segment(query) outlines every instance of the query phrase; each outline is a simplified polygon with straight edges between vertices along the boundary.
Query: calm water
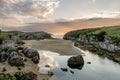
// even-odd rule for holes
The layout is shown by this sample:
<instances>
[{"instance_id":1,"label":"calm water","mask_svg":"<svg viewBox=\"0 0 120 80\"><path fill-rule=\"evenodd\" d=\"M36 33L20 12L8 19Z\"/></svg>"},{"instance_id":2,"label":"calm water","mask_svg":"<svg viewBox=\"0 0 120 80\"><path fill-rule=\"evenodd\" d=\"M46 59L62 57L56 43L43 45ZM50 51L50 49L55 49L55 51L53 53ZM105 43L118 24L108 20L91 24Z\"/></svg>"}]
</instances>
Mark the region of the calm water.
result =
<instances>
[{"instance_id":1,"label":"calm water","mask_svg":"<svg viewBox=\"0 0 120 80\"><path fill-rule=\"evenodd\" d=\"M49 51L41 50L39 51L40 55L40 62L38 66L40 67L40 73L44 73L45 74L49 72L47 71L50 71L54 73L54 74L51 78L50 80L120 80L120 64L118 64L106 58L104 58L89 52L90 51L84 51L79 49L80 51L84 53L83 55L82 53L85 63L81 70L77 69L72 69L67 66L67 60L71 57L75 55L65 56L58 55L60 54L58 53L57 53ZM67 68L68 71L66 72L61 70L61 68ZM91 64L87 64L87 62L91 62ZM48 65L51 67L46 67L44 66ZM37 49L39 50L40 49L37 45ZM31 47L36 47L35 45ZM76 48L75 46L74 48Z\"/></svg>"},{"instance_id":2,"label":"calm water","mask_svg":"<svg viewBox=\"0 0 120 80\"><path fill-rule=\"evenodd\" d=\"M106 59L108 58L103 58L97 55L93 54L88 51L81 51L85 53L85 55L83 55L83 56L85 63L82 69L81 70L77 69L72 69L67 66L67 60L72 56L61 56L57 53L52 52L48 51L39 51L41 55L40 68L40 72L45 73L47 73L49 71L53 72L54 74L51 78L50 80L120 80L120 65L116 63L113 62L113 61ZM62 71L61 68L66 68L69 70L66 72ZM51 66L50 68L46 68L45 66L46 64ZM91 64L87 64L87 62L91 62ZM71 71L75 73L74 74L72 73L71 72Z\"/></svg>"}]
</instances>

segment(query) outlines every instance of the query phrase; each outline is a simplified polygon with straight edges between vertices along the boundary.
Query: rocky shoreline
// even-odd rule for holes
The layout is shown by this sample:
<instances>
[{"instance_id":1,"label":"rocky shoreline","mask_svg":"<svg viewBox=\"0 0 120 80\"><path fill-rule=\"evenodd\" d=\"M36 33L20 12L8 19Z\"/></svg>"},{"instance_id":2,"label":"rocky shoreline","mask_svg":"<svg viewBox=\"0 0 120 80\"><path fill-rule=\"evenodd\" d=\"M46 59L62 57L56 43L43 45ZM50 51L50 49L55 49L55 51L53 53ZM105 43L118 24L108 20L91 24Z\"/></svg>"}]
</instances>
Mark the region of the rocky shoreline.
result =
<instances>
[{"instance_id":1,"label":"rocky shoreline","mask_svg":"<svg viewBox=\"0 0 120 80\"><path fill-rule=\"evenodd\" d=\"M0 69L1 73L0 74L0 80L9 80L7 79L11 80L41 80L46 78L41 78L40 78L41 76L38 70L39 70L39 68L37 64L39 63L40 57L40 56L37 50L27 47L24 46L24 42L22 41L17 42L19 41L17 41L9 40L6 40L2 41L2 44L0 44L0 67L1 65ZM47 79L49 76L48 74L48 77L46 73L46 77ZM6 77L7 75L7 78Z\"/></svg>"},{"instance_id":2,"label":"rocky shoreline","mask_svg":"<svg viewBox=\"0 0 120 80\"><path fill-rule=\"evenodd\" d=\"M74 41L74 45L79 48L90 51L91 52L95 54L97 54L103 57L107 57L109 59L114 61L115 62L119 63L120 65L120 54L116 52L109 51L100 47L93 45L95 44L86 43L79 41Z\"/></svg>"}]
</instances>

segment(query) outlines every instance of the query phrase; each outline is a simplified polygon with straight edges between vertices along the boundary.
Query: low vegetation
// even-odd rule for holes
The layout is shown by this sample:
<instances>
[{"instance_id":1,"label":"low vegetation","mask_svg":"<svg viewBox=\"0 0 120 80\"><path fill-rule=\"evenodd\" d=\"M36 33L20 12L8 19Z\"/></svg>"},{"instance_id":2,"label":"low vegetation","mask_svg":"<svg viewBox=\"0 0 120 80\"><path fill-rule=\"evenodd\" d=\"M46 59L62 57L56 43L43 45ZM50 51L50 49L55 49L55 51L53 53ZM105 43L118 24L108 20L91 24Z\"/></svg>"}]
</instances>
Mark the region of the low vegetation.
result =
<instances>
[{"instance_id":1,"label":"low vegetation","mask_svg":"<svg viewBox=\"0 0 120 80\"><path fill-rule=\"evenodd\" d=\"M32 72L25 73L21 72L17 72L13 75L9 74L10 73L6 74L4 73L0 73L0 80L37 80L37 75Z\"/></svg>"}]
</instances>

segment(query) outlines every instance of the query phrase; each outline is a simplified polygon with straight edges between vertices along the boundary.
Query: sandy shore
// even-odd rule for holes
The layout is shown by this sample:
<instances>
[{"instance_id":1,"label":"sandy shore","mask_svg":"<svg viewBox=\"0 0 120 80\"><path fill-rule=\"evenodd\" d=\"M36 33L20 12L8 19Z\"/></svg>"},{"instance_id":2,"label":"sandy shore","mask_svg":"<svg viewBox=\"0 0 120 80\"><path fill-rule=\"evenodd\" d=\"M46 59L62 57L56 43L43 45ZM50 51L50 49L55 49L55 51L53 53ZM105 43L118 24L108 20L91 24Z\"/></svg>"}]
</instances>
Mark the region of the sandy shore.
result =
<instances>
[{"instance_id":1,"label":"sandy shore","mask_svg":"<svg viewBox=\"0 0 120 80\"><path fill-rule=\"evenodd\" d=\"M0 71L1 73L4 67L6 70L7 71L3 73L9 73L13 75L17 72L21 71L26 73L29 72L33 72L38 75L38 77L37 75L38 80L49 80L50 76L46 74L40 74L38 65L34 64L30 59L26 58L27 60L27 62L25 62L25 67L21 67L21 70L18 70L18 68L13 66L10 66L8 63L8 62L1 63L0 66Z\"/></svg>"},{"instance_id":2,"label":"sandy shore","mask_svg":"<svg viewBox=\"0 0 120 80\"><path fill-rule=\"evenodd\" d=\"M72 42L68 40L58 40L47 39L43 40L35 41L37 40L29 40L24 42L26 42L25 46L27 46L40 50L46 50L58 53L62 55L78 55L82 53L83 52L79 52L81 51L77 49L79 48L74 47Z\"/></svg>"}]
</instances>

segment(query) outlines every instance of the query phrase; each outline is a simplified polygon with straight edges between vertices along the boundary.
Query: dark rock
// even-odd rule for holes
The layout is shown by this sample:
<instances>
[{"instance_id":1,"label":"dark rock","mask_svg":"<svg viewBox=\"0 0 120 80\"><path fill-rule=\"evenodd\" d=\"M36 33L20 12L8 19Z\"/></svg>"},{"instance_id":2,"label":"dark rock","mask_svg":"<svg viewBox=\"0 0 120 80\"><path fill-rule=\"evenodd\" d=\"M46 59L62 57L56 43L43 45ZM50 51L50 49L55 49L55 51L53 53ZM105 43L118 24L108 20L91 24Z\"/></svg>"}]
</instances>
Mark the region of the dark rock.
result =
<instances>
[{"instance_id":1,"label":"dark rock","mask_svg":"<svg viewBox=\"0 0 120 80\"><path fill-rule=\"evenodd\" d=\"M10 53L14 51L18 51L17 50L14 46L13 46L9 47L9 48L7 52Z\"/></svg>"},{"instance_id":2,"label":"dark rock","mask_svg":"<svg viewBox=\"0 0 120 80\"><path fill-rule=\"evenodd\" d=\"M87 64L91 64L91 62L87 62Z\"/></svg>"},{"instance_id":3,"label":"dark rock","mask_svg":"<svg viewBox=\"0 0 120 80\"><path fill-rule=\"evenodd\" d=\"M29 48L28 47L24 47L23 49L23 53L26 54L28 52Z\"/></svg>"},{"instance_id":4,"label":"dark rock","mask_svg":"<svg viewBox=\"0 0 120 80\"><path fill-rule=\"evenodd\" d=\"M34 56L39 56L39 54L37 50L32 49L25 47L24 49L23 47L23 52L26 57L31 58L36 57Z\"/></svg>"},{"instance_id":5,"label":"dark rock","mask_svg":"<svg viewBox=\"0 0 120 80\"><path fill-rule=\"evenodd\" d=\"M60 69L64 72L67 72L69 70L66 68L62 68Z\"/></svg>"},{"instance_id":6,"label":"dark rock","mask_svg":"<svg viewBox=\"0 0 120 80\"><path fill-rule=\"evenodd\" d=\"M26 54L27 57L32 58L36 56L40 56L39 55L38 51L33 49L29 49L27 53Z\"/></svg>"},{"instance_id":7,"label":"dark rock","mask_svg":"<svg viewBox=\"0 0 120 80\"><path fill-rule=\"evenodd\" d=\"M47 64L48 65L45 65L46 68L50 68L51 66Z\"/></svg>"},{"instance_id":8,"label":"dark rock","mask_svg":"<svg viewBox=\"0 0 120 80\"><path fill-rule=\"evenodd\" d=\"M0 46L1 50L7 52L7 51L12 52L10 51L15 51L16 49L13 44L4 44Z\"/></svg>"},{"instance_id":9,"label":"dark rock","mask_svg":"<svg viewBox=\"0 0 120 80\"><path fill-rule=\"evenodd\" d=\"M8 57L7 53L3 51L4 52L0 52L0 62L2 62L6 61Z\"/></svg>"},{"instance_id":10,"label":"dark rock","mask_svg":"<svg viewBox=\"0 0 120 80\"><path fill-rule=\"evenodd\" d=\"M51 77L55 74L53 72L49 71L48 70L48 75L50 75Z\"/></svg>"},{"instance_id":11,"label":"dark rock","mask_svg":"<svg viewBox=\"0 0 120 80\"><path fill-rule=\"evenodd\" d=\"M82 56L80 55L76 56L75 56L68 59L68 66L73 69L82 69L83 65L84 65L84 61Z\"/></svg>"},{"instance_id":12,"label":"dark rock","mask_svg":"<svg viewBox=\"0 0 120 80\"><path fill-rule=\"evenodd\" d=\"M69 71L73 74L75 73L73 71Z\"/></svg>"},{"instance_id":13,"label":"dark rock","mask_svg":"<svg viewBox=\"0 0 120 80\"><path fill-rule=\"evenodd\" d=\"M1 46L1 49L6 52L8 51L9 47L9 45L5 44Z\"/></svg>"},{"instance_id":14,"label":"dark rock","mask_svg":"<svg viewBox=\"0 0 120 80\"><path fill-rule=\"evenodd\" d=\"M35 73L31 72L24 74L25 80L37 80L37 75Z\"/></svg>"},{"instance_id":15,"label":"dark rock","mask_svg":"<svg viewBox=\"0 0 120 80\"><path fill-rule=\"evenodd\" d=\"M24 66L24 61L22 57L16 52L12 52L9 56L8 59L8 63L12 66Z\"/></svg>"},{"instance_id":16,"label":"dark rock","mask_svg":"<svg viewBox=\"0 0 120 80\"><path fill-rule=\"evenodd\" d=\"M4 67L3 66L2 72L6 72L8 70Z\"/></svg>"},{"instance_id":17,"label":"dark rock","mask_svg":"<svg viewBox=\"0 0 120 80\"><path fill-rule=\"evenodd\" d=\"M36 64L38 64L40 59L39 56L36 56L32 58L32 61Z\"/></svg>"},{"instance_id":18,"label":"dark rock","mask_svg":"<svg viewBox=\"0 0 120 80\"><path fill-rule=\"evenodd\" d=\"M0 37L0 45L1 45L3 41Z\"/></svg>"}]
</instances>

